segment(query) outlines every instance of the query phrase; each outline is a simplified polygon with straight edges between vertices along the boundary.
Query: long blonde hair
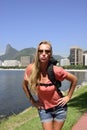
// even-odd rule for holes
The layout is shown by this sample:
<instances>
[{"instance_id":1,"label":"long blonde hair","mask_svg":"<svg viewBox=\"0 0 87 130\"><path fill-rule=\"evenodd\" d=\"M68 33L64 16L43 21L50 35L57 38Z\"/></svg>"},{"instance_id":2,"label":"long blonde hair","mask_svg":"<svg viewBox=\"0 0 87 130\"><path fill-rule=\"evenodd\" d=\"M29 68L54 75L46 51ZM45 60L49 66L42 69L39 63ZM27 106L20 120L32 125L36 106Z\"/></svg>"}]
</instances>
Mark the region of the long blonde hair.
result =
<instances>
[{"instance_id":1,"label":"long blonde hair","mask_svg":"<svg viewBox=\"0 0 87 130\"><path fill-rule=\"evenodd\" d=\"M51 44L47 41L43 41L41 42L40 42L37 48L35 57L32 69L31 73L28 80L30 88L30 90L36 94L37 92L37 87L36 87L39 82L40 76L40 65L39 56L38 52L40 45L45 44L49 45L51 50L51 57L52 55L52 48Z\"/></svg>"}]
</instances>

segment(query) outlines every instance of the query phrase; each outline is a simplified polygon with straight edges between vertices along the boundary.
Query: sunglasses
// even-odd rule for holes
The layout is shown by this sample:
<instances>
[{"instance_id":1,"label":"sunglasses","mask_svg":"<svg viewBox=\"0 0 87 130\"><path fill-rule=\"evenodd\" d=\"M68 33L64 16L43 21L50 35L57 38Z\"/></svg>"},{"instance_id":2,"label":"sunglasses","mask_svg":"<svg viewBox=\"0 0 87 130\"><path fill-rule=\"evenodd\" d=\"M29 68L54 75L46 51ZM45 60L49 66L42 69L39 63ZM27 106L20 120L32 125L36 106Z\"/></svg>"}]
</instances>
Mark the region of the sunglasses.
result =
<instances>
[{"instance_id":1,"label":"sunglasses","mask_svg":"<svg viewBox=\"0 0 87 130\"><path fill-rule=\"evenodd\" d=\"M52 51L50 50L41 50L41 49L37 51L41 54L44 52L47 54L48 54Z\"/></svg>"}]
</instances>

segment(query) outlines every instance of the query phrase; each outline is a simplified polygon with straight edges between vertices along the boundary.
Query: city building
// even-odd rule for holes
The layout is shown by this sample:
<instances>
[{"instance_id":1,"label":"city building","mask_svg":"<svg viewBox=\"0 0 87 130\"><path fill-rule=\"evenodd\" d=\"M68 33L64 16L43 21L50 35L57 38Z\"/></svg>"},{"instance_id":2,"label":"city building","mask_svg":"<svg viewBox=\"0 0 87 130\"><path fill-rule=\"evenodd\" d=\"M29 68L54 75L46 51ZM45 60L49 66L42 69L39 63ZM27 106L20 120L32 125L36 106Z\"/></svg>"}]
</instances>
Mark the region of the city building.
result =
<instances>
[{"instance_id":1,"label":"city building","mask_svg":"<svg viewBox=\"0 0 87 130\"><path fill-rule=\"evenodd\" d=\"M21 59L21 66L26 66L30 64L30 56L22 56Z\"/></svg>"},{"instance_id":2,"label":"city building","mask_svg":"<svg viewBox=\"0 0 87 130\"><path fill-rule=\"evenodd\" d=\"M2 66L2 61L0 59L0 66Z\"/></svg>"},{"instance_id":3,"label":"city building","mask_svg":"<svg viewBox=\"0 0 87 130\"><path fill-rule=\"evenodd\" d=\"M84 51L83 54L83 65L86 66L87 66L87 51Z\"/></svg>"},{"instance_id":4,"label":"city building","mask_svg":"<svg viewBox=\"0 0 87 130\"><path fill-rule=\"evenodd\" d=\"M12 67L19 66L20 65L20 61L16 60L5 60L4 59L3 66L7 67L8 66L14 66Z\"/></svg>"},{"instance_id":5,"label":"city building","mask_svg":"<svg viewBox=\"0 0 87 130\"><path fill-rule=\"evenodd\" d=\"M83 65L83 50L81 48L74 46L76 47L71 47L70 50L70 64L73 65Z\"/></svg>"},{"instance_id":6,"label":"city building","mask_svg":"<svg viewBox=\"0 0 87 130\"><path fill-rule=\"evenodd\" d=\"M66 66L70 65L70 60L67 58L62 59L60 61L60 65L62 66Z\"/></svg>"}]
</instances>

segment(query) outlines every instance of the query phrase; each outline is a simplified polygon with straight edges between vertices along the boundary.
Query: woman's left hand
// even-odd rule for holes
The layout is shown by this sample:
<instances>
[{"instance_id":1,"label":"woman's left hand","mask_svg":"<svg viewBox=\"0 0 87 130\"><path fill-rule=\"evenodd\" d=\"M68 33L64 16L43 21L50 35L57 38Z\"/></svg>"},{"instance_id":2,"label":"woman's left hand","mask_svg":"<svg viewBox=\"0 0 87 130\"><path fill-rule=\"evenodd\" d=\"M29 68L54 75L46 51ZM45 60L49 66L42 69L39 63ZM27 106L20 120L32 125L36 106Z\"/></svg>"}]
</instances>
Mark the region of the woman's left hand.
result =
<instances>
[{"instance_id":1,"label":"woman's left hand","mask_svg":"<svg viewBox=\"0 0 87 130\"><path fill-rule=\"evenodd\" d=\"M65 106L63 105L67 104L68 100L69 102L69 98L70 97L66 96L61 98L58 100L58 105L61 106Z\"/></svg>"}]
</instances>

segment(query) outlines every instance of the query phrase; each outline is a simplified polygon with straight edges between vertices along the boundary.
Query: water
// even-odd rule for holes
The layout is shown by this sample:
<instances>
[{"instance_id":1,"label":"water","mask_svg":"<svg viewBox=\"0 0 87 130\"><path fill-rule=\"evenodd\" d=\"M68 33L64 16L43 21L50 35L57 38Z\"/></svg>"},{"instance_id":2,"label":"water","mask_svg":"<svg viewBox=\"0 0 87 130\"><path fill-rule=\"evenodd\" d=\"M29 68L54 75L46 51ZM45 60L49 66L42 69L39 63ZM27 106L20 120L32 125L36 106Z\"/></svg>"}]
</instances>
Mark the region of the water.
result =
<instances>
[{"instance_id":1,"label":"water","mask_svg":"<svg viewBox=\"0 0 87 130\"><path fill-rule=\"evenodd\" d=\"M0 116L5 115L10 115L14 113L17 114L20 112L21 112L27 108L31 106L31 105L24 92L22 87L22 83L24 74L24 71L20 70L22 71L18 70L0 70ZM74 74L78 77L78 84L80 84L84 81L86 81L87 83L87 72L71 72ZM63 80L62 86L64 86L60 88L63 90L67 90L69 87L70 82L69 84L69 82L65 80L64 82Z\"/></svg>"},{"instance_id":2,"label":"water","mask_svg":"<svg viewBox=\"0 0 87 130\"><path fill-rule=\"evenodd\" d=\"M8 70L0 70L0 115L12 115L10 114L16 113L16 114L20 112L21 111L22 111L27 108L31 105L26 97L26 96L22 88L22 83L23 79L24 71Z\"/></svg>"}]
</instances>

